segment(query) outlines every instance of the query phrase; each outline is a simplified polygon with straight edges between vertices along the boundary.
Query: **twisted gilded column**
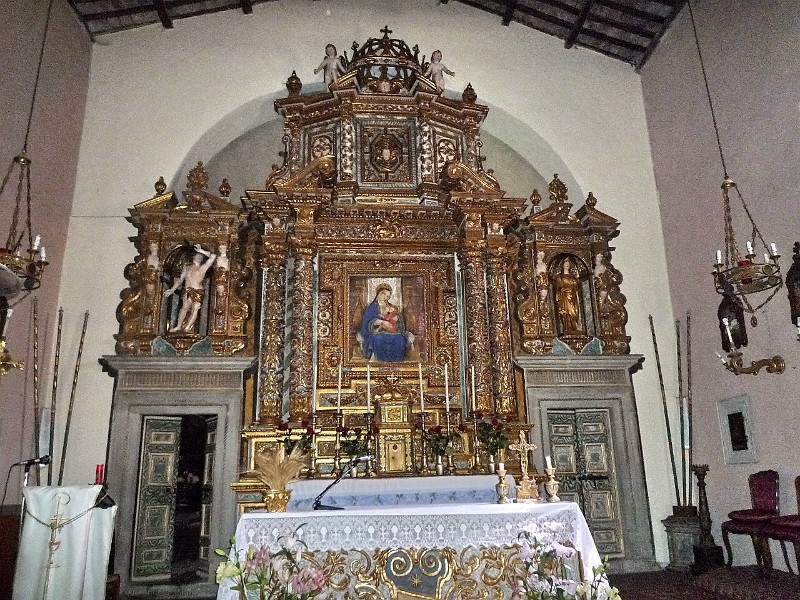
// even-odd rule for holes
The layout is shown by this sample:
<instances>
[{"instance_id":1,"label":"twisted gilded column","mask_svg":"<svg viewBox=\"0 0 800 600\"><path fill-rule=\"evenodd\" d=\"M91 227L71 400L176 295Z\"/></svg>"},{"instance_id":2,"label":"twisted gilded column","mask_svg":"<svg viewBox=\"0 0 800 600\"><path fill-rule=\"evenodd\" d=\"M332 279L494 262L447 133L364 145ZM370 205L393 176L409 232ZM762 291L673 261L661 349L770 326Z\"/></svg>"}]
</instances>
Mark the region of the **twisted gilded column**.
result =
<instances>
[{"instance_id":1,"label":"twisted gilded column","mask_svg":"<svg viewBox=\"0 0 800 600\"><path fill-rule=\"evenodd\" d=\"M489 327L489 343L491 355L493 393L495 400L497 413L507 415L516 412L513 368L509 319L509 308L507 298L505 261L506 253L505 240L501 229L495 224L491 224L488 239L487 278L487 307Z\"/></svg>"},{"instance_id":2,"label":"twisted gilded column","mask_svg":"<svg viewBox=\"0 0 800 600\"><path fill-rule=\"evenodd\" d=\"M488 345L489 330L488 325L484 252L485 242L481 240L469 244L469 249L464 250L462 255L465 295L465 315L467 335L467 347L468 363L475 367L476 408L480 411L494 412L490 358L490 351Z\"/></svg>"},{"instance_id":3,"label":"twisted gilded column","mask_svg":"<svg viewBox=\"0 0 800 600\"><path fill-rule=\"evenodd\" d=\"M290 240L294 257L294 282L292 298L292 313L290 343L291 354L290 359L289 392L290 396L290 420L300 420L309 416L312 408L313 391L313 294L315 243L314 239L313 216L315 204L310 203L294 207L297 214L295 233Z\"/></svg>"},{"instance_id":4,"label":"twisted gilded column","mask_svg":"<svg viewBox=\"0 0 800 600\"><path fill-rule=\"evenodd\" d=\"M264 244L265 253L261 263L264 290L261 327L262 335L260 353L260 361L261 367L259 383L259 396L260 402L259 425L274 425L278 423L282 415L283 383L284 330L286 277L286 258L287 250L284 232L280 231L268 236Z\"/></svg>"}]
</instances>

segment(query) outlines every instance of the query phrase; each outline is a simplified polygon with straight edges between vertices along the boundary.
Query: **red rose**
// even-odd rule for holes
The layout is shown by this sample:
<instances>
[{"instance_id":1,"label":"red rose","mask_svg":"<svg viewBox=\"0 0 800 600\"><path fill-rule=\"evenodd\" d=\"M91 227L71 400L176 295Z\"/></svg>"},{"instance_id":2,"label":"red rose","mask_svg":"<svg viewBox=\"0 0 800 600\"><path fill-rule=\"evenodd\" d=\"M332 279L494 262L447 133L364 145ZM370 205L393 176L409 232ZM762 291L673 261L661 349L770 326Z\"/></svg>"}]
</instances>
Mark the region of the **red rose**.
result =
<instances>
[{"instance_id":1,"label":"red rose","mask_svg":"<svg viewBox=\"0 0 800 600\"><path fill-rule=\"evenodd\" d=\"M306 433L310 435L314 435L315 433L315 432L312 426L307 426L306 429Z\"/></svg>"},{"instance_id":2,"label":"red rose","mask_svg":"<svg viewBox=\"0 0 800 600\"><path fill-rule=\"evenodd\" d=\"M500 425L500 421L496 418L494 418L491 423L492 425L496 427Z\"/></svg>"},{"instance_id":3,"label":"red rose","mask_svg":"<svg viewBox=\"0 0 800 600\"><path fill-rule=\"evenodd\" d=\"M476 420L480 420L483 419L484 416L482 412L481 411L477 411L476 410L475 415Z\"/></svg>"},{"instance_id":4,"label":"red rose","mask_svg":"<svg viewBox=\"0 0 800 600\"><path fill-rule=\"evenodd\" d=\"M353 429L356 436L360 436L362 432L362 428L361 427L357 427Z\"/></svg>"},{"instance_id":5,"label":"red rose","mask_svg":"<svg viewBox=\"0 0 800 600\"><path fill-rule=\"evenodd\" d=\"M378 432L379 434L379 427L374 425L373 426L373 432L377 434Z\"/></svg>"},{"instance_id":6,"label":"red rose","mask_svg":"<svg viewBox=\"0 0 800 600\"><path fill-rule=\"evenodd\" d=\"M277 430L280 431L285 431L289 430L289 426L287 422L282 422L278 423Z\"/></svg>"},{"instance_id":7,"label":"red rose","mask_svg":"<svg viewBox=\"0 0 800 600\"><path fill-rule=\"evenodd\" d=\"M464 432L466 432L468 429L467 425L464 423L460 423L458 427L459 431Z\"/></svg>"},{"instance_id":8,"label":"red rose","mask_svg":"<svg viewBox=\"0 0 800 600\"><path fill-rule=\"evenodd\" d=\"M342 426L337 426L336 428L336 432L339 433L345 433L346 430L347 429Z\"/></svg>"},{"instance_id":9,"label":"red rose","mask_svg":"<svg viewBox=\"0 0 800 600\"><path fill-rule=\"evenodd\" d=\"M303 419L301 423L303 427L308 427L310 423L307 419Z\"/></svg>"}]
</instances>

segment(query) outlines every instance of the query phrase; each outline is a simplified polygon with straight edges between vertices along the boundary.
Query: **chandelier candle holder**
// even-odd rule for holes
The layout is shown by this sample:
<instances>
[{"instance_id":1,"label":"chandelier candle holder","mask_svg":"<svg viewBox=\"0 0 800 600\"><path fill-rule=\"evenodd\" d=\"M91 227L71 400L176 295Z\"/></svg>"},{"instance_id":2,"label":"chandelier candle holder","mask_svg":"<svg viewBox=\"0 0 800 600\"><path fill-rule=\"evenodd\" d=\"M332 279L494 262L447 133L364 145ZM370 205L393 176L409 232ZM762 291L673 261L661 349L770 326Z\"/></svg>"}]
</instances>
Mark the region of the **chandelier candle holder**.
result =
<instances>
[{"instance_id":1,"label":"chandelier candle holder","mask_svg":"<svg viewBox=\"0 0 800 600\"><path fill-rule=\"evenodd\" d=\"M783 285L779 261L780 255L774 242L768 245L756 224L740 190L728 173L721 142L720 133L700 44L691 0L688 5L691 24L723 173L722 191L724 224L724 252L718 249L712 274L716 291L723 297L718 310L723 347L729 354L729 361L722 360L726 369L736 374L747 373L755 374L764 366L771 366L766 371L778 373L783 371L783 359L778 356L753 362L750 367L744 367L738 347L747 346L747 335L743 316L745 312L751 314L750 325L755 328L758 322L755 313L769 302ZM741 255L736 242L731 206L731 189L739 199L752 233L745 245L745 254ZM756 294L771 291L765 298L756 302ZM760 246L757 253L755 245ZM759 260L763 254L763 263Z\"/></svg>"},{"instance_id":2,"label":"chandelier candle holder","mask_svg":"<svg viewBox=\"0 0 800 600\"><path fill-rule=\"evenodd\" d=\"M7 373L10 368L22 368L20 361L13 361L5 343L5 327L13 312L9 301L23 292L29 292L40 287L44 269L48 264L46 252L39 235L33 237L31 217L32 213L32 195L30 179L31 160L27 153L27 149L46 44L47 37L54 0L49 1L31 99L22 149L12 160L0 186L0 203L4 203L6 196L6 187L16 170L19 174L14 177L17 183L5 246L0 248L0 297L3 302L3 313L0 317L0 355L2 362L1 375ZM27 240L27 250L23 250L23 240Z\"/></svg>"}]
</instances>

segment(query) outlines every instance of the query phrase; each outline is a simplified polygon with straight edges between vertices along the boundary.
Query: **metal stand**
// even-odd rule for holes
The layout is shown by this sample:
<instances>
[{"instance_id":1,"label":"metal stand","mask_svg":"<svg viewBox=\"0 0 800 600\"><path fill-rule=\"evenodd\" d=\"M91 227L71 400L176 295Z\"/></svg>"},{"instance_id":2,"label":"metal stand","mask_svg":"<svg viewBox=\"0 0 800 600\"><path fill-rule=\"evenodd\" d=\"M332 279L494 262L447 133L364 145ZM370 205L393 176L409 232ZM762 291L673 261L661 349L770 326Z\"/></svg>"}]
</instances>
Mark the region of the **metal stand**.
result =
<instances>
[{"instance_id":1,"label":"metal stand","mask_svg":"<svg viewBox=\"0 0 800 600\"><path fill-rule=\"evenodd\" d=\"M316 411L311 413L310 425L313 431L310 448L310 462L307 474L307 479L315 478L319 474L317 462L318 455L317 446L317 415Z\"/></svg>"}]
</instances>

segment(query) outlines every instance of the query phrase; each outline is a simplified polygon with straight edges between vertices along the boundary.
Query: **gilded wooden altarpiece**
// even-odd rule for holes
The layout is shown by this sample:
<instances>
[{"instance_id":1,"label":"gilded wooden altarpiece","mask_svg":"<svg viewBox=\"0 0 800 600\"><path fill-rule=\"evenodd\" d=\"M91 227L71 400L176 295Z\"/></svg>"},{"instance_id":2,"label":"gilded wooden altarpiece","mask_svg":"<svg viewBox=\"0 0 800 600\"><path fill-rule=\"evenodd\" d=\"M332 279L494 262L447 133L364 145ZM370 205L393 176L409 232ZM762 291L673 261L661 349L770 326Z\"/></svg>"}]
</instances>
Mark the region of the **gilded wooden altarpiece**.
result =
<instances>
[{"instance_id":1,"label":"gilded wooden altarpiece","mask_svg":"<svg viewBox=\"0 0 800 600\"><path fill-rule=\"evenodd\" d=\"M140 234L134 239L140 254L125 272L131 286L122 293L117 351L124 355L242 354L257 357L257 365L246 392L242 471L252 466L255 453L283 438L279 423L310 421L318 432L310 476L332 474L339 369L342 365L341 404L345 424L364 423L368 363L371 368L381 445L391 441L400 451L380 457L378 473L418 473L418 444L411 421L419 410L419 369L431 423L446 423L444 373L448 369L452 427L471 419L471 373L474 368L474 409L507 418L514 430L536 426L527 410L516 357L523 355L629 353L625 299L620 290L621 274L612 266L610 240L617 235L618 221L597 210L594 195L572 214L566 187L556 175L548 189L550 204L542 208L538 191L529 198L508 198L481 155L480 126L487 113L470 84L459 97L445 93L424 75L426 60L386 28L381 36L356 45L338 78L326 91L305 94L295 72L285 83L289 94L274 104L284 123L282 160L267 175L262 189L246 191L240 208L229 201L226 181L217 196L208 192L208 175L200 164L189 174L187 190L180 199L159 182L156 195L130 211ZM175 328L178 301L163 295L197 255L194 246L219 256L224 245L229 261L217 260L203 279L202 307L192 328ZM361 323L381 284L391 289L389 300L396 310L400 331L382 332L405 336L406 346L382 360L361 331ZM456 471L475 469L470 435L463 435ZM236 487L242 495L250 489L244 480ZM381 402L394 408L384 413Z\"/></svg>"}]
</instances>

